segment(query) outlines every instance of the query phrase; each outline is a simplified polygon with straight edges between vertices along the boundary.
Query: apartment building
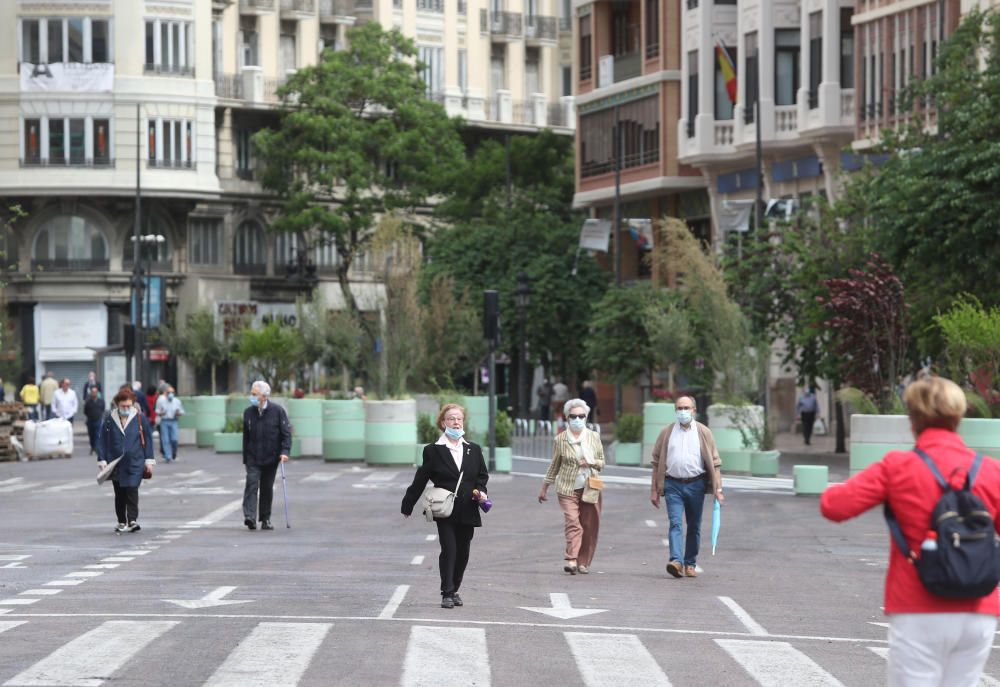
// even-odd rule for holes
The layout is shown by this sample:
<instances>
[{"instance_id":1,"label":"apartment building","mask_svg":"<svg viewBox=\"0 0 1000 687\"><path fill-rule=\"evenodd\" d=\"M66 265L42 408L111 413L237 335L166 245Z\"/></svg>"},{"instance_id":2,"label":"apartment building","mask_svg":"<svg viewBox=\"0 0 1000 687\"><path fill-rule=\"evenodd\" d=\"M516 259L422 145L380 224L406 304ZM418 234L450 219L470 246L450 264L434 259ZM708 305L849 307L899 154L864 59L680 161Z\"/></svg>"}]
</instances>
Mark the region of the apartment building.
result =
<instances>
[{"instance_id":1,"label":"apartment building","mask_svg":"<svg viewBox=\"0 0 1000 687\"><path fill-rule=\"evenodd\" d=\"M344 47L348 28L358 22L377 21L415 38L421 60L426 63L427 93L487 135L549 127L571 134L570 64L568 10L553 0L491 0L235 0L10 0L0 4L0 94L0 191L5 207L17 202L28 213L5 238L5 309L27 373L39 375L48 369L77 381L100 362L99 374L110 384L124 380L123 325L141 316L130 312L136 185L142 185L140 263L150 275L142 321L155 329L162 305L182 316L201 307L211 309L223 324L235 313L251 313L258 321L294 319L296 298L317 285L333 308L343 302L334 274L338 259L332 245L300 251L295 238L266 232L275 205L256 180L251 135L276 119L277 90L290 71L314 63L322 49ZM153 338L145 376L174 378L189 391L197 384L193 373ZM351 287L363 310L377 309L384 293L365 255L352 266ZM238 370L223 371L222 384L239 382Z\"/></svg>"}]
</instances>

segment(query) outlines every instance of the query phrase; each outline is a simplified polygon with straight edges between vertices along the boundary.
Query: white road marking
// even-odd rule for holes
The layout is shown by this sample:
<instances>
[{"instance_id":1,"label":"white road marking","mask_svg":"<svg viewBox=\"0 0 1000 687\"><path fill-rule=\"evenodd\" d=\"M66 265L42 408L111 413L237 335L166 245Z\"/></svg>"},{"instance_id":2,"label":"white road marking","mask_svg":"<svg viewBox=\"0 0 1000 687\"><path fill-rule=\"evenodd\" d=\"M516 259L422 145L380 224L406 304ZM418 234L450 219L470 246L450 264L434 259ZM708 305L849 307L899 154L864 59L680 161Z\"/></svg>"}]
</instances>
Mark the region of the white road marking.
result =
<instances>
[{"instance_id":1,"label":"white road marking","mask_svg":"<svg viewBox=\"0 0 1000 687\"><path fill-rule=\"evenodd\" d=\"M26 482L20 481L15 483L4 486L0 486L0 493L10 493L34 488L42 485L42 482ZM21 480L24 478L14 478L17 480Z\"/></svg>"},{"instance_id":2,"label":"white road marking","mask_svg":"<svg viewBox=\"0 0 1000 687\"><path fill-rule=\"evenodd\" d=\"M718 596L719 600L731 610L736 617L752 635L765 636L770 634L759 624L737 603L732 598L725 596Z\"/></svg>"},{"instance_id":3,"label":"white road marking","mask_svg":"<svg viewBox=\"0 0 1000 687\"><path fill-rule=\"evenodd\" d=\"M80 571L78 572L72 572L66 575L67 578L90 578L99 576L104 574L103 572L97 571Z\"/></svg>"},{"instance_id":4,"label":"white road marking","mask_svg":"<svg viewBox=\"0 0 1000 687\"><path fill-rule=\"evenodd\" d=\"M476 628L453 628L414 626L411 630L405 658L401 687L433 687L444 684L474 685L478 687L490 687L490 666L484 630Z\"/></svg>"},{"instance_id":5,"label":"white road marking","mask_svg":"<svg viewBox=\"0 0 1000 687\"><path fill-rule=\"evenodd\" d=\"M647 527L653 528L657 527L657 523L653 520L645 520L645 523Z\"/></svg>"},{"instance_id":6,"label":"white road marking","mask_svg":"<svg viewBox=\"0 0 1000 687\"><path fill-rule=\"evenodd\" d=\"M159 539L165 541L169 541L178 539L182 538L182 534L162 534Z\"/></svg>"},{"instance_id":7,"label":"white road marking","mask_svg":"<svg viewBox=\"0 0 1000 687\"><path fill-rule=\"evenodd\" d=\"M76 586L82 584L87 580L84 579L58 579L60 580L55 580L44 583L44 586Z\"/></svg>"},{"instance_id":8,"label":"white road marking","mask_svg":"<svg viewBox=\"0 0 1000 687\"><path fill-rule=\"evenodd\" d=\"M566 632L565 636L585 685L589 687L632 687L639 685L654 687L671 687L669 679L637 636L629 634L614 634Z\"/></svg>"},{"instance_id":9,"label":"white road marking","mask_svg":"<svg viewBox=\"0 0 1000 687\"><path fill-rule=\"evenodd\" d=\"M669 539L667 538L665 538L661 540L661 541L664 546L669 549Z\"/></svg>"},{"instance_id":10,"label":"white road marking","mask_svg":"<svg viewBox=\"0 0 1000 687\"><path fill-rule=\"evenodd\" d=\"M33 595L44 596L55 595L60 593L65 590L57 588L53 589L48 589L37 588L33 589L30 589L20 592L20 595Z\"/></svg>"},{"instance_id":11,"label":"white road marking","mask_svg":"<svg viewBox=\"0 0 1000 687\"><path fill-rule=\"evenodd\" d=\"M363 481L370 482L389 482L394 480L398 476L399 472L375 472L363 478Z\"/></svg>"},{"instance_id":12,"label":"white road marking","mask_svg":"<svg viewBox=\"0 0 1000 687\"><path fill-rule=\"evenodd\" d=\"M22 561L27 559L31 557L31 555L5 554L0 555L0 561Z\"/></svg>"},{"instance_id":13,"label":"white road marking","mask_svg":"<svg viewBox=\"0 0 1000 687\"><path fill-rule=\"evenodd\" d=\"M151 550L141 549L134 549L120 552L119 555L126 556L142 556L151 553Z\"/></svg>"},{"instance_id":14,"label":"white road marking","mask_svg":"<svg viewBox=\"0 0 1000 687\"><path fill-rule=\"evenodd\" d=\"M21 625L26 623L28 621L0 621L0 634L6 631L17 627Z\"/></svg>"},{"instance_id":15,"label":"white road marking","mask_svg":"<svg viewBox=\"0 0 1000 687\"><path fill-rule=\"evenodd\" d=\"M188 533L188 531L187 530L175 529L169 529L171 530L167 530L165 534L170 535L183 535Z\"/></svg>"},{"instance_id":16,"label":"white road marking","mask_svg":"<svg viewBox=\"0 0 1000 687\"><path fill-rule=\"evenodd\" d=\"M342 473L312 473L300 481L305 482L309 482L313 481L318 482L329 482L340 477Z\"/></svg>"},{"instance_id":17,"label":"white road marking","mask_svg":"<svg viewBox=\"0 0 1000 687\"><path fill-rule=\"evenodd\" d=\"M102 562L111 563L115 563L130 562L136 559L134 557L116 556L102 558Z\"/></svg>"},{"instance_id":18,"label":"white road marking","mask_svg":"<svg viewBox=\"0 0 1000 687\"><path fill-rule=\"evenodd\" d=\"M567 593L550 593L551 607L519 607L524 610L540 613L564 620L605 612L608 609L574 609L571 604Z\"/></svg>"},{"instance_id":19,"label":"white road marking","mask_svg":"<svg viewBox=\"0 0 1000 687\"><path fill-rule=\"evenodd\" d=\"M391 619L404 599L409 589L409 585L399 585L394 591L389 601L378 616L381 619Z\"/></svg>"},{"instance_id":20,"label":"white road marking","mask_svg":"<svg viewBox=\"0 0 1000 687\"><path fill-rule=\"evenodd\" d=\"M174 600L164 599L165 602L172 603L187 609L199 609L218 606L249 603L253 600L227 600L223 598L238 588L234 586L224 586L207 593L202 599L188 600Z\"/></svg>"},{"instance_id":21,"label":"white road marking","mask_svg":"<svg viewBox=\"0 0 1000 687\"><path fill-rule=\"evenodd\" d=\"M120 563L101 563L99 564L92 564L84 566L87 569L113 569L119 567Z\"/></svg>"},{"instance_id":22,"label":"white road marking","mask_svg":"<svg viewBox=\"0 0 1000 687\"><path fill-rule=\"evenodd\" d=\"M423 562L425 557L422 555L416 555L411 561L411 565L421 565Z\"/></svg>"},{"instance_id":23,"label":"white road marking","mask_svg":"<svg viewBox=\"0 0 1000 687\"><path fill-rule=\"evenodd\" d=\"M988 675L982 674L978 682L978 687L1000 687L1000 681ZM886 647L873 647L869 646L868 649L885 660L888 660L889 649Z\"/></svg>"},{"instance_id":24,"label":"white road marking","mask_svg":"<svg viewBox=\"0 0 1000 687\"><path fill-rule=\"evenodd\" d=\"M715 642L743 667L762 687L784 687L795 685L813 687L844 687L842 683L804 654L786 642L781 642L754 640L716 639Z\"/></svg>"},{"instance_id":25,"label":"white road marking","mask_svg":"<svg viewBox=\"0 0 1000 687\"><path fill-rule=\"evenodd\" d=\"M15 477L4 480L0 480L0 486L15 484L23 481L24 477Z\"/></svg>"},{"instance_id":26,"label":"white road marking","mask_svg":"<svg viewBox=\"0 0 1000 687\"><path fill-rule=\"evenodd\" d=\"M249 635L241 641L206 683L204 687L272 687L276 685L296 686L332 626L328 623L282 623L268 622L257 625Z\"/></svg>"},{"instance_id":27,"label":"white road marking","mask_svg":"<svg viewBox=\"0 0 1000 687\"><path fill-rule=\"evenodd\" d=\"M11 605L29 605L37 602L41 599L33 598L9 598L7 599L0 600L0 605L10 606Z\"/></svg>"},{"instance_id":28,"label":"white road marking","mask_svg":"<svg viewBox=\"0 0 1000 687\"><path fill-rule=\"evenodd\" d=\"M89 479L87 480L82 480L69 482L44 489L45 492L60 492L89 487L95 484L95 480Z\"/></svg>"},{"instance_id":29,"label":"white road marking","mask_svg":"<svg viewBox=\"0 0 1000 687\"><path fill-rule=\"evenodd\" d=\"M0 615L10 613L12 609L8 608L0 608Z\"/></svg>"},{"instance_id":30,"label":"white road marking","mask_svg":"<svg viewBox=\"0 0 1000 687\"><path fill-rule=\"evenodd\" d=\"M31 687L38 686L61 687L98 687L150 643L179 623L174 621L109 621L69 642L5 683L6 687Z\"/></svg>"},{"instance_id":31,"label":"white road marking","mask_svg":"<svg viewBox=\"0 0 1000 687\"><path fill-rule=\"evenodd\" d=\"M213 524L223 519L232 513L242 508L242 498L232 501L202 517L199 522L206 524Z\"/></svg>"},{"instance_id":32,"label":"white road marking","mask_svg":"<svg viewBox=\"0 0 1000 687\"><path fill-rule=\"evenodd\" d=\"M437 540L437 535L435 534L427 534L425 540L429 542L433 542Z\"/></svg>"}]
</instances>

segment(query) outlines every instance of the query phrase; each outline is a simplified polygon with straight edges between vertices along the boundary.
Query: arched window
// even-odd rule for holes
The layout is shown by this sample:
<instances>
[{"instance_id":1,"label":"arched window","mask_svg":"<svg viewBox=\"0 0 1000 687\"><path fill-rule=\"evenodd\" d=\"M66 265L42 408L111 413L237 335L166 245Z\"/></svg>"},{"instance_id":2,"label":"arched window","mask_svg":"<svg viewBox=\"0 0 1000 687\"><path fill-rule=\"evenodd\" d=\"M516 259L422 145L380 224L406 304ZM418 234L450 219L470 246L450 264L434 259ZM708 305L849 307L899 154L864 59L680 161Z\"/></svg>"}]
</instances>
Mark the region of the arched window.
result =
<instances>
[{"instance_id":1,"label":"arched window","mask_svg":"<svg viewBox=\"0 0 1000 687\"><path fill-rule=\"evenodd\" d=\"M238 274L261 275L266 274L266 248L264 232L259 223L251 220L246 220L240 224L236 232L234 246L234 271Z\"/></svg>"},{"instance_id":2,"label":"arched window","mask_svg":"<svg viewBox=\"0 0 1000 687\"><path fill-rule=\"evenodd\" d=\"M73 215L59 215L44 222L35 238L32 254L32 268L64 270L108 269L108 245L104 234L98 226L84 217Z\"/></svg>"},{"instance_id":3,"label":"arched window","mask_svg":"<svg viewBox=\"0 0 1000 687\"><path fill-rule=\"evenodd\" d=\"M275 237L275 251L274 255L275 267L275 274L282 275L289 269L296 264L300 243L298 234L288 233L282 232Z\"/></svg>"}]
</instances>

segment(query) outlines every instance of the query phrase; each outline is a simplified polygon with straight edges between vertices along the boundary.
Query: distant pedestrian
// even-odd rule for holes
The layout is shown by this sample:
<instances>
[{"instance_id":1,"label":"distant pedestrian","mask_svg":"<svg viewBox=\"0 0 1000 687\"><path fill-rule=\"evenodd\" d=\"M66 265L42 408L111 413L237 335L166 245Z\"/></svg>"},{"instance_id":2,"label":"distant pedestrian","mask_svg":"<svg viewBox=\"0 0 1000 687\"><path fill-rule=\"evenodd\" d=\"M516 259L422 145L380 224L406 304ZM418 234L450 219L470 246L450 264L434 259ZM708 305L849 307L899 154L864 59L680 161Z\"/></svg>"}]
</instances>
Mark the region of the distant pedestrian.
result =
<instances>
[{"instance_id":1,"label":"distant pedestrian","mask_svg":"<svg viewBox=\"0 0 1000 687\"><path fill-rule=\"evenodd\" d=\"M811 439L819 408L818 401L813 387L809 386L804 389L797 402L796 408L796 412L801 421L802 430L805 444L810 445Z\"/></svg>"},{"instance_id":2,"label":"distant pedestrian","mask_svg":"<svg viewBox=\"0 0 1000 687\"><path fill-rule=\"evenodd\" d=\"M569 420L568 430L557 435L554 441L552 458L538 496L539 503L546 501L549 485L555 483L559 504L564 516L565 551L564 556L564 571L571 574L588 574L597 546L602 505L601 489L593 489L589 484L590 477L598 477L605 464L603 446L599 435L594 431L586 428L586 420L591 408L581 399L571 399L564 404L563 413Z\"/></svg>"},{"instance_id":3,"label":"distant pedestrian","mask_svg":"<svg viewBox=\"0 0 1000 687\"><path fill-rule=\"evenodd\" d=\"M598 400L596 392L591 381L585 380L582 385L580 397L588 406L590 410L587 420L588 424L592 424L596 422L597 414L597 406Z\"/></svg>"},{"instance_id":4,"label":"distant pedestrian","mask_svg":"<svg viewBox=\"0 0 1000 687\"><path fill-rule=\"evenodd\" d=\"M61 383L60 387L53 396L52 405L52 416L60 418L72 422L75 415L79 408L79 401L75 391L71 387L71 383L68 378L64 378Z\"/></svg>"},{"instance_id":5,"label":"distant pedestrian","mask_svg":"<svg viewBox=\"0 0 1000 687\"><path fill-rule=\"evenodd\" d=\"M142 385L140 381L133 381L131 387L137 406L150 423L153 419L150 407L146 396L142 391Z\"/></svg>"},{"instance_id":6,"label":"distant pedestrian","mask_svg":"<svg viewBox=\"0 0 1000 687\"><path fill-rule=\"evenodd\" d=\"M28 410L29 419L36 421L42 419L40 416L40 389L35 383L35 377L29 376L26 383L22 387L19 393L22 402Z\"/></svg>"},{"instance_id":7,"label":"distant pedestrian","mask_svg":"<svg viewBox=\"0 0 1000 687\"><path fill-rule=\"evenodd\" d=\"M90 392L91 388L96 388L100 396L103 398L103 389L101 383L97 379L96 372L92 371L88 373L88 378L83 386L82 393L85 400L90 398Z\"/></svg>"},{"instance_id":8,"label":"distant pedestrian","mask_svg":"<svg viewBox=\"0 0 1000 687\"><path fill-rule=\"evenodd\" d=\"M41 408L40 417L41 420L47 420L53 418L52 404L55 393L59 388L59 383L54 377L53 372L49 371L46 374L39 387Z\"/></svg>"},{"instance_id":9,"label":"distant pedestrian","mask_svg":"<svg viewBox=\"0 0 1000 687\"><path fill-rule=\"evenodd\" d=\"M105 402L100 396L98 387L90 386L89 395L86 399L84 405L84 414L86 421L90 446L90 453L94 454L97 449L98 436L105 412Z\"/></svg>"},{"instance_id":10,"label":"distant pedestrian","mask_svg":"<svg viewBox=\"0 0 1000 687\"><path fill-rule=\"evenodd\" d=\"M676 578L697 576L697 558L700 546L700 532L705 495L713 495L720 503L724 502L721 483L721 461L713 435L709 428L694 419L696 407L693 397L681 396L675 401L676 421L663 429L655 442L652 453L652 479L650 501L658 509L661 495L665 498L669 524L669 561L666 567L667 572ZM685 521L687 525L686 538L683 529Z\"/></svg>"},{"instance_id":11,"label":"distant pedestrian","mask_svg":"<svg viewBox=\"0 0 1000 687\"><path fill-rule=\"evenodd\" d=\"M553 391L552 385L546 377L536 390L540 415L540 420L547 421L551 418L551 407Z\"/></svg>"},{"instance_id":12,"label":"distant pedestrian","mask_svg":"<svg viewBox=\"0 0 1000 687\"><path fill-rule=\"evenodd\" d=\"M957 430L968 404L960 386L936 376L912 382L903 394L916 444L914 450L892 451L844 483L831 485L819 499L822 516L839 523L884 503L894 514L910 551L920 552L931 527L932 512L943 492L926 460L930 460L953 489L961 489L968 476L973 480L971 491L985 505L993 519L995 528L1000 525L1000 461L983 457L977 473L971 475L975 452L966 446ZM885 586L884 611L889 619L888 684L892 687L974 687L978 683L995 637L1000 601L995 587L984 597L967 599L947 598L933 594L923 585L916 568L897 544L890 541L889 563ZM935 546L960 546L943 540Z\"/></svg>"},{"instance_id":13,"label":"distant pedestrian","mask_svg":"<svg viewBox=\"0 0 1000 687\"><path fill-rule=\"evenodd\" d=\"M406 518L410 517L428 482L456 494L452 512L448 518L435 519L440 547L439 563L441 607L449 609L465 605L458 593L462 583L469 558L474 529L482 524L478 504L473 498L473 490L478 490L482 501L487 498L486 487L489 477L481 446L464 439L465 408L457 404L450 403L443 406L437 418L437 426L443 433L436 443L424 445L421 463L402 499L401 512Z\"/></svg>"},{"instance_id":14,"label":"distant pedestrian","mask_svg":"<svg viewBox=\"0 0 1000 687\"><path fill-rule=\"evenodd\" d=\"M353 390L353 398L358 400L365 401L368 399L362 386L355 386Z\"/></svg>"},{"instance_id":15,"label":"distant pedestrian","mask_svg":"<svg viewBox=\"0 0 1000 687\"><path fill-rule=\"evenodd\" d=\"M569 399L569 391L567 386L562 380L557 378L554 382L552 388L552 399L551 403L553 418L554 420L566 419L562 416L564 403Z\"/></svg>"},{"instance_id":16,"label":"distant pedestrian","mask_svg":"<svg viewBox=\"0 0 1000 687\"><path fill-rule=\"evenodd\" d=\"M266 382L256 381L251 385L250 405L243 413L243 462L247 473L243 501L244 525L251 530L256 530L258 514L262 530L273 530L271 515L273 496L273 487L279 463L288 461L292 439L291 428L285 409L269 401L271 388Z\"/></svg>"},{"instance_id":17,"label":"distant pedestrian","mask_svg":"<svg viewBox=\"0 0 1000 687\"><path fill-rule=\"evenodd\" d=\"M185 413L180 399L176 398L175 389L168 385L164 394L158 397L155 408L155 413L160 430L161 449L166 463L173 462L176 458L179 434L178 429L178 419Z\"/></svg>"},{"instance_id":18,"label":"distant pedestrian","mask_svg":"<svg viewBox=\"0 0 1000 687\"><path fill-rule=\"evenodd\" d=\"M154 460L151 428L146 418L139 412L135 402L135 394L129 389L123 389L116 394L113 400L113 409L106 416L102 423L97 443L98 463L99 470L103 470L110 461L121 458L111 477L115 496L115 511L118 523L115 529L118 533L139 531L138 517L139 513L139 487L144 476L152 476Z\"/></svg>"}]
</instances>

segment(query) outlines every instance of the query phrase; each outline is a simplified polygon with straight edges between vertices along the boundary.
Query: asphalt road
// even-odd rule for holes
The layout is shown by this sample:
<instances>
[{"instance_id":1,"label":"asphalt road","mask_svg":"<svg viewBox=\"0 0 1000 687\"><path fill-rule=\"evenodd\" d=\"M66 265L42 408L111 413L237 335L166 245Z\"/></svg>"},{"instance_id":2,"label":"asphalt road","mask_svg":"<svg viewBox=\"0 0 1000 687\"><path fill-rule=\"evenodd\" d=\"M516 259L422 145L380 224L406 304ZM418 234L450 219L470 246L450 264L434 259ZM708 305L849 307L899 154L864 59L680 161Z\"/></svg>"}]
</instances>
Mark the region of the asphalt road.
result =
<instances>
[{"instance_id":1,"label":"asphalt road","mask_svg":"<svg viewBox=\"0 0 1000 687\"><path fill-rule=\"evenodd\" d=\"M94 459L79 452L73 459L0 464L0 685L318 685L679 685L875 685L884 683L886 642L880 606L887 545L886 530L877 512L842 526L821 520L815 499L793 496L788 479L725 478L728 498L717 556L704 550L699 578L676 580L666 575L666 514L648 504L647 471L636 468L609 468L598 555L589 576L562 573L562 516L553 498L543 506L535 502L545 462L516 459L514 475L493 477L489 491L495 505L473 540L472 558L462 590L464 608L439 608L435 529L419 517L403 520L398 505L413 470L298 460L287 464L291 528L284 528L280 482L276 486L273 532L245 530L239 505L244 472L238 457L187 449L175 465L158 465L153 479L141 487L141 533L115 535L111 486L97 487ZM1000 660L995 653L986 671L1000 678Z\"/></svg>"}]
</instances>

